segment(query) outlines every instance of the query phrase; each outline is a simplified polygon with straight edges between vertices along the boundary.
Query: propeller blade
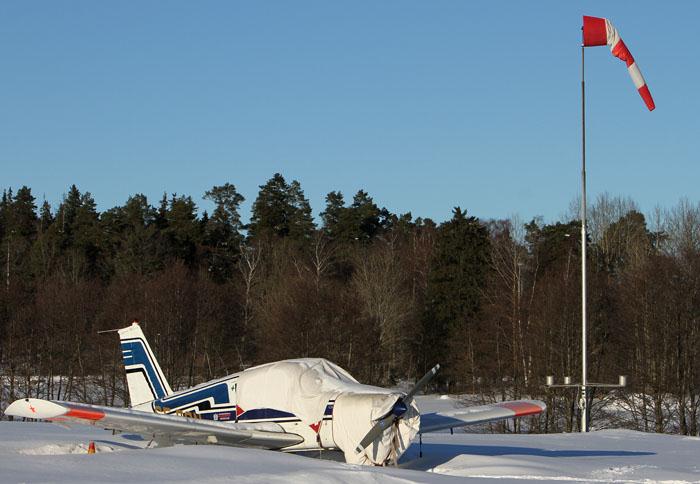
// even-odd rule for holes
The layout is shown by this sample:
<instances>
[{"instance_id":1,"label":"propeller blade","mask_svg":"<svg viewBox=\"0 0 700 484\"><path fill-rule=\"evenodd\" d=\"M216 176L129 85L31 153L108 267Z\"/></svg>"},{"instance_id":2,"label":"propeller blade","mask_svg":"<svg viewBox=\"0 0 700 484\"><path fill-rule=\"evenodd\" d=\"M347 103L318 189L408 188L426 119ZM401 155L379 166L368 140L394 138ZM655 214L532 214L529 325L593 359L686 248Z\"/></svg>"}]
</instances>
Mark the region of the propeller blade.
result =
<instances>
[{"instance_id":1,"label":"propeller blade","mask_svg":"<svg viewBox=\"0 0 700 484\"><path fill-rule=\"evenodd\" d=\"M399 419L393 413L389 413L388 415L377 421L377 422L364 437L355 449L356 453L360 453L382 435L383 432L393 424L396 419Z\"/></svg>"},{"instance_id":2,"label":"propeller blade","mask_svg":"<svg viewBox=\"0 0 700 484\"><path fill-rule=\"evenodd\" d=\"M355 449L356 453L360 453L382 435L383 432L403 416L407 411L410 403L416 393L423 389L427 384L435 375L441 366L437 364L419 380L413 388L403 397L399 398L389 413L377 421L377 422L367 433Z\"/></svg>"},{"instance_id":3,"label":"propeller blade","mask_svg":"<svg viewBox=\"0 0 700 484\"><path fill-rule=\"evenodd\" d=\"M407 406L415 395L426 386L429 382L437 373L440 368L440 364L436 364L433 368L426 373L406 395L402 400Z\"/></svg>"}]
</instances>

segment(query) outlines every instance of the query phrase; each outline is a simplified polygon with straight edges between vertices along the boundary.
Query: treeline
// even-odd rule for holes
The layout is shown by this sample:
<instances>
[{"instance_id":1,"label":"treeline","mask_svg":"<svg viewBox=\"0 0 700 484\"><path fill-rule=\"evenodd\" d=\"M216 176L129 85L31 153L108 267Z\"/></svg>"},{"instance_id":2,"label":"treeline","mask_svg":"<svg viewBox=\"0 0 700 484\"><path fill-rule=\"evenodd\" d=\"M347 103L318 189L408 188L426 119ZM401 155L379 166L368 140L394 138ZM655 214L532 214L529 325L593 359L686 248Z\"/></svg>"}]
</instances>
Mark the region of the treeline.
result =
<instances>
[{"instance_id":1,"label":"treeline","mask_svg":"<svg viewBox=\"0 0 700 484\"><path fill-rule=\"evenodd\" d=\"M530 429L545 432L577 428L576 395L569 391L551 392L542 387L547 374L580 376L580 223L575 215L563 222L481 220L456 207L450 220L441 223L387 211L362 190L347 201L340 192L330 192L317 224L300 184L277 174L260 187L248 224L243 224L239 208L244 199L231 183L213 187L203 195L215 208L200 214L195 200L186 195L165 195L155 206L143 195L133 195L122 205L99 213L92 195L72 186L60 205L38 204L29 187L4 190L0 207L0 245L4 265L0 304L0 376L4 385L0 404L27 395L65 399L87 399L110 405L124 401L123 371L115 335L96 335L139 319L173 387L183 387L269 361L299 357L325 357L348 369L360 381L387 386L418 377L436 362L443 365L436 390L477 394L485 400L534 397L548 401L548 414L530 423ZM649 222L630 200L602 196L590 210L592 219L588 247L590 380L608 382L628 374L630 387L614 395L616 404L627 416L624 425L644 430L698 435L700 314L700 207L684 201L670 211L657 210ZM594 412L605 412L606 392L592 394Z\"/></svg>"}]
</instances>

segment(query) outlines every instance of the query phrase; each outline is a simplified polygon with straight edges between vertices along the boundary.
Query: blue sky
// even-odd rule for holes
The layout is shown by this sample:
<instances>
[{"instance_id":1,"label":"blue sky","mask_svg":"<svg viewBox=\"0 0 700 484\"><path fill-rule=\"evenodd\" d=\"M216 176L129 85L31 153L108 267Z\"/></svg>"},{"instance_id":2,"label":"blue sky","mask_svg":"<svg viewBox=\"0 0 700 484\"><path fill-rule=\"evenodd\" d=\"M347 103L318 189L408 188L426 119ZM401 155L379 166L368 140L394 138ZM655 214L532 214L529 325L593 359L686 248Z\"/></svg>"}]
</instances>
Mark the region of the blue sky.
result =
<instances>
[{"instance_id":1,"label":"blue sky","mask_svg":"<svg viewBox=\"0 0 700 484\"><path fill-rule=\"evenodd\" d=\"M94 194L100 211L124 202L130 194L145 193L155 204L164 191L190 194L204 210L210 208L200 197L212 185L232 182L246 198L245 215L260 186L277 170L289 179L298 179L318 216L327 192L340 189L348 199L362 187L383 207L443 221L457 204L481 218L544 216L549 221L564 213L580 190L580 15L610 17L635 57L658 106L649 114L622 64L604 46L586 49L589 198L603 192L633 197L644 210L675 204L681 196L698 201L700 137L700 35L698 2L598 2L400 1L106 2L2 2L0 12L0 187L29 185L37 196L55 204L71 183Z\"/></svg>"}]
</instances>

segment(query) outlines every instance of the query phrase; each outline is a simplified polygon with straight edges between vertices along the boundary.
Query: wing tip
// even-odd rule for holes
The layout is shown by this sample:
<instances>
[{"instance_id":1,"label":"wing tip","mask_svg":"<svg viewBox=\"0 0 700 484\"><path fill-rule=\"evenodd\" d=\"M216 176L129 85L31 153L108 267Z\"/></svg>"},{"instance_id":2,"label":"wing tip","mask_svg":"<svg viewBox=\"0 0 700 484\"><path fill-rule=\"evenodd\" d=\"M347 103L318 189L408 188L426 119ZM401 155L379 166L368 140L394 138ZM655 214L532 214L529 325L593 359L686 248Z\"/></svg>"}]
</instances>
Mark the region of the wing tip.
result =
<instances>
[{"instance_id":1,"label":"wing tip","mask_svg":"<svg viewBox=\"0 0 700 484\"><path fill-rule=\"evenodd\" d=\"M521 400L519 401L502 402L496 405L505 408L514 412L513 417L520 417L540 414L541 413L546 410L546 405L544 402L536 400Z\"/></svg>"},{"instance_id":2,"label":"wing tip","mask_svg":"<svg viewBox=\"0 0 700 484\"><path fill-rule=\"evenodd\" d=\"M63 406L54 402L46 400L33 398L24 398L12 402L5 410L5 415L16 417L20 417L38 419L48 419L62 416L66 413L67 409Z\"/></svg>"}]
</instances>

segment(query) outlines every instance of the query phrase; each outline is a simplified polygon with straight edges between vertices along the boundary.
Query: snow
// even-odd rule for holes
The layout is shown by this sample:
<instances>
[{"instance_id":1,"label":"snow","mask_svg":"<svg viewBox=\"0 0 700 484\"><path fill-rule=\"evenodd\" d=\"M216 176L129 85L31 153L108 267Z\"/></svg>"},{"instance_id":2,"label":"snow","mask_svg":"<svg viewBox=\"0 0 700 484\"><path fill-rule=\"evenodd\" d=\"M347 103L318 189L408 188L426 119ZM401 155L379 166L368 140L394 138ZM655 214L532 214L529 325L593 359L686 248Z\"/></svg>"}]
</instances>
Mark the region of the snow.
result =
<instances>
[{"instance_id":1,"label":"snow","mask_svg":"<svg viewBox=\"0 0 700 484\"><path fill-rule=\"evenodd\" d=\"M234 481L240 482L359 483L457 482L520 483L541 481L562 482L700 482L700 438L643 433L627 430L609 430L580 434L517 435L507 434L436 433L423 435L423 458L418 457L418 442L414 443L402 458L398 469L351 465L337 461L339 454L327 452L324 459L267 451L217 446L180 446L161 448L146 448L149 443L138 436L112 433L95 428L75 425L69 428L44 423L0 422L0 482L107 482L112 483L201 482L214 483ZM459 405L455 399L436 397L420 397L419 404L424 410L433 411ZM95 441L97 453L89 456L86 449L90 441Z\"/></svg>"}]
</instances>

